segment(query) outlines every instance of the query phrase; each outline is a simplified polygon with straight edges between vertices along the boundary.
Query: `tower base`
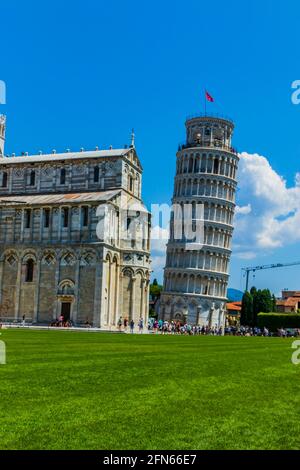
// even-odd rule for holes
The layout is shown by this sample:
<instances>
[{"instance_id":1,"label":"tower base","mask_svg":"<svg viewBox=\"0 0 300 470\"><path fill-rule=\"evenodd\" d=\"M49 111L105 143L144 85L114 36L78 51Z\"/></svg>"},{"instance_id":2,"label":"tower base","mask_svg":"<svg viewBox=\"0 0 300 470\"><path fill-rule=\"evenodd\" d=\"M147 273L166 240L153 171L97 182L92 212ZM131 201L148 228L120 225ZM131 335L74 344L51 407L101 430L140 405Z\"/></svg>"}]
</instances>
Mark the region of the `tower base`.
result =
<instances>
[{"instance_id":1,"label":"tower base","mask_svg":"<svg viewBox=\"0 0 300 470\"><path fill-rule=\"evenodd\" d=\"M165 321L179 321L183 323L187 323L192 325L214 327L221 328L225 328L225 321L226 299L214 298L198 295L185 295L171 294L161 294L159 306L159 318Z\"/></svg>"}]
</instances>

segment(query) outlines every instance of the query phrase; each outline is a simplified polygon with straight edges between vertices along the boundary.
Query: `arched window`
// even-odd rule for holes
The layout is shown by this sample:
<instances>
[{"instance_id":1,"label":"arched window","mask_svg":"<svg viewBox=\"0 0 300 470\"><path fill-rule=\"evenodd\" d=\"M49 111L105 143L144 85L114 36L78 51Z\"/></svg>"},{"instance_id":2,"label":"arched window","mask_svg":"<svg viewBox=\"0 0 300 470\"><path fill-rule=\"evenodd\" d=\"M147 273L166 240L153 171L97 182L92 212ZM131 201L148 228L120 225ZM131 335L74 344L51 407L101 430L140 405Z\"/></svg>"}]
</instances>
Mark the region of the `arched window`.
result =
<instances>
[{"instance_id":1,"label":"arched window","mask_svg":"<svg viewBox=\"0 0 300 470\"><path fill-rule=\"evenodd\" d=\"M28 259L30 260L27 260L26 265L25 282L33 282L34 266L34 261L32 259Z\"/></svg>"},{"instance_id":2,"label":"arched window","mask_svg":"<svg viewBox=\"0 0 300 470\"><path fill-rule=\"evenodd\" d=\"M5 188L7 187L8 179L8 174L7 172L3 172L2 177L2 187Z\"/></svg>"},{"instance_id":3,"label":"arched window","mask_svg":"<svg viewBox=\"0 0 300 470\"><path fill-rule=\"evenodd\" d=\"M49 208L45 208L44 211L44 228L49 228L50 224L50 210Z\"/></svg>"},{"instance_id":4,"label":"arched window","mask_svg":"<svg viewBox=\"0 0 300 470\"><path fill-rule=\"evenodd\" d=\"M32 217L32 213L31 209L26 209L24 213L25 215L25 228L27 228L27 229L31 227Z\"/></svg>"},{"instance_id":5,"label":"arched window","mask_svg":"<svg viewBox=\"0 0 300 470\"><path fill-rule=\"evenodd\" d=\"M60 184L63 185L65 184L66 180L66 172L65 168L62 168L60 172Z\"/></svg>"},{"instance_id":6,"label":"arched window","mask_svg":"<svg viewBox=\"0 0 300 470\"><path fill-rule=\"evenodd\" d=\"M83 206L82 209L82 225L83 227L87 227L89 223L89 210L88 206Z\"/></svg>"},{"instance_id":7,"label":"arched window","mask_svg":"<svg viewBox=\"0 0 300 470\"><path fill-rule=\"evenodd\" d=\"M63 227L65 228L69 227L69 208L63 208L62 211L62 217Z\"/></svg>"},{"instance_id":8,"label":"arched window","mask_svg":"<svg viewBox=\"0 0 300 470\"><path fill-rule=\"evenodd\" d=\"M35 184L35 172L33 169L30 173L30 186L34 186Z\"/></svg>"},{"instance_id":9,"label":"arched window","mask_svg":"<svg viewBox=\"0 0 300 470\"><path fill-rule=\"evenodd\" d=\"M219 172L219 162L218 160L214 160L214 174L218 174Z\"/></svg>"},{"instance_id":10,"label":"arched window","mask_svg":"<svg viewBox=\"0 0 300 470\"><path fill-rule=\"evenodd\" d=\"M132 193L133 189L133 177L131 176L129 176L129 191L131 191Z\"/></svg>"},{"instance_id":11,"label":"arched window","mask_svg":"<svg viewBox=\"0 0 300 470\"><path fill-rule=\"evenodd\" d=\"M95 167L94 168L94 182L97 183L99 182L99 175L100 175L99 171L99 167L97 166Z\"/></svg>"}]
</instances>

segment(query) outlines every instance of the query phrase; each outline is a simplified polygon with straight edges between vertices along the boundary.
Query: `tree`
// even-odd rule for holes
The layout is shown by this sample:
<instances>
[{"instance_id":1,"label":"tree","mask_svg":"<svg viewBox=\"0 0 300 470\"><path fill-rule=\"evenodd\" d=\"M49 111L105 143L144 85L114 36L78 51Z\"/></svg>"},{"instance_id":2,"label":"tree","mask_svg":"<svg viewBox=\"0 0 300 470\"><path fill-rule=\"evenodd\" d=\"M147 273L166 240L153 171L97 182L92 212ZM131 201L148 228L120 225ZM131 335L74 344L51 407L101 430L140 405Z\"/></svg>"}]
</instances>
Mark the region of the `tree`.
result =
<instances>
[{"instance_id":1,"label":"tree","mask_svg":"<svg viewBox=\"0 0 300 470\"><path fill-rule=\"evenodd\" d=\"M272 308L272 312L277 312L277 303L275 295L273 293L272 300L272 304L273 302Z\"/></svg>"},{"instance_id":2,"label":"tree","mask_svg":"<svg viewBox=\"0 0 300 470\"><path fill-rule=\"evenodd\" d=\"M258 290L254 289L256 290L253 290L253 326L257 326L257 315L260 313L269 313L273 311L273 300L272 295L269 289Z\"/></svg>"},{"instance_id":3,"label":"tree","mask_svg":"<svg viewBox=\"0 0 300 470\"><path fill-rule=\"evenodd\" d=\"M253 321L253 298L250 292L245 292L242 299L241 320L241 325L250 326L252 325Z\"/></svg>"},{"instance_id":4,"label":"tree","mask_svg":"<svg viewBox=\"0 0 300 470\"><path fill-rule=\"evenodd\" d=\"M153 301L157 300L158 297L159 299L162 290L163 288L163 286L158 284L157 278L156 280L155 278L153 282L150 286L150 294L151 298Z\"/></svg>"},{"instance_id":5,"label":"tree","mask_svg":"<svg viewBox=\"0 0 300 470\"><path fill-rule=\"evenodd\" d=\"M254 297L256 295L257 291L256 287L253 286L250 291L251 296Z\"/></svg>"},{"instance_id":6,"label":"tree","mask_svg":"<svg viewBox=\"0 0 300 470\"><path fill-rule=\"evenodd\" d=\"M253 326L257 326L257 317L259 313L267 313L274 312L276 305L276 299L274 295L272 295L269 289L258 290L253 286L250 291L245 293L242 300L241 321L241 325Z\"/></svg>"}]
</instances>

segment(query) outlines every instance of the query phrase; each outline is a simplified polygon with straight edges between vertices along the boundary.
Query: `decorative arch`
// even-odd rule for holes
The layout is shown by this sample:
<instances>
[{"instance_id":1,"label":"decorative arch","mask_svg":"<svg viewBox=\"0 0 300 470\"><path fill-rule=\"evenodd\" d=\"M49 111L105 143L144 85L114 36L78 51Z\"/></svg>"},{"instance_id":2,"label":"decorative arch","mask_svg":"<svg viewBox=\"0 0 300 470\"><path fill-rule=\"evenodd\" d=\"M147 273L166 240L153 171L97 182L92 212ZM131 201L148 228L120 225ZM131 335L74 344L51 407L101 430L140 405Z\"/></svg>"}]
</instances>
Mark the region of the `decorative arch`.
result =
<instances>
[{"instance_id":1,"label":"decorative arch","mask_svg":"<svg viewBox=\"0 0 300 470\"><path fill-rule=\"evenodd\" d=\"M72 266L76 263L77 259L76 255L75 254L72 250L65 250L67 251L63 251L60 256L60 264L63 266Z\"/></svg>"},{"instance_id":2,"label":"decorative arch","mask_svg":"<svg viewBox=\"0 0 300 470\"><path fill-rule=\"evenodd\" d=\"M37 255L34 251L30 250L27 250L23 252L22 259L22 264L26 264L26 263L29 259L33 259L34 263L36 263L37 259Z\"/></svg>"},{"instance_id":3,"label":"decorative arch","mask_svg":"<svg viewBox=\"0 0 300 470\"><path fill-rule=\"evenodd\" d=\"M14 250L8 250L4 252L0 259L1 261L5 261L8 265L13 266L18 262L19 258L18 253Z\"/></svg>"},{"instance_id":4,"label":"decorative arch","mask_svg":"<svg viewBox=\"0 0 300 470\"><path fill-rule=\"evenodd\" d=\"M85 250L81 253L80 258L80 264L83 266L95 265L97 259L97 255L95 251L90 249L89 250Z\"/></svg>"},{"instance_id":5,"label":"decorative arch","mask_svg":"<svg viewBox=\"0 0 300 470\"><path fill-rule=\"evenodd\" d=\"M59 284L59 294L64 295L74 295L75 284L73 280L69 279L63 279Z\"/></svg>"},{"instance_id":6,"label":"decorative arch","mask_svg":"<svg viewBox=\"0 0 300 470\"><path fill-rule=\"evenodd\" d=\"M122 274L123 276L132 277L134 276L134 272L133 269L129 268L130 267L126 267L122 270Z\"/></svg>"},{"instance_id":7,"label":"decorative arch","mask_svg":"<svg viewBox=\"0 0 300 470\"><path fill-rule=\"evenodd\" d=\"M42 259L42 264L50 266L50 265L55 263L56 261L56 254L54 251L50 250L47 250L43 252Z\"/></svg>"},{"instance_id":8,"label":"decorative arch","mask_svg":"<svg viewBox=\"0 0 300 470\"><path fill-rule=\"evenodd\" d=\"M135 276L139 274L140 276L141 274L142 279L145 279L145 274L143 270L141 269L137 269L135 272Z\"/></svg>"}]
</instances>

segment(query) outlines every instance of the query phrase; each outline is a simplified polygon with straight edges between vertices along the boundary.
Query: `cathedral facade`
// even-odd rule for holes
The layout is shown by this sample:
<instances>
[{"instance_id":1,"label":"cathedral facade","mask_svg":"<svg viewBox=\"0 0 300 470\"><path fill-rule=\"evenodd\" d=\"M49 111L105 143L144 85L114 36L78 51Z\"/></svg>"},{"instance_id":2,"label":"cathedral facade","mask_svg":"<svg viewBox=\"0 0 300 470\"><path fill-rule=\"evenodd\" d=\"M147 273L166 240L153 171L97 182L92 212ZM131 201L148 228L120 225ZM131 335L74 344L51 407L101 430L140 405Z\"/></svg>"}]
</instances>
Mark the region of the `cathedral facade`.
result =
<instances>
[{"instance_id":1,"label":"cathedral facade","mask_svg":"<svg viewBox=\"0 0 300 470\"><path fill-rule=\"evenodd\" d=\"M227 290L235 205L236 180L239 157L231 143L234 126L232 120L204 115L190 118L186 121L186 142L180 146L177 154L176 173L172 206L182 208L182 215L185 208L189 209L190 226L197 226L201 221L201 239L196 244L188 243L183 230L179 237L175 236L174 219L177 225L182 223L172 217L170 229L170 237L167 247L167 255L164 276L164 288L160 301L160 318L167 320L174 320L212 327L223 327L227 297ZM201 206L201 211L196 210Z\"/></svg>"},{"instance_id":2,"label":"cathedral facade","mask_svg":"<svg viewBox=\"0 0 300 470\"><path fill-rule=\"evenodd\" d=\"M2 116L0 123L0 318L4 321L20 321L24 315L34 324L49 324L61 316L75 325L89 324L106 329L115 328L120 317L133 319L136 325L141 317L146 324L148 317L150 266L150 215L141 201L142 177L142 168L133 143L125 149L118 149L72 152L32 155L13 156L9 157L4 156L5 120Z\"/></svg>"}]
</instances>

